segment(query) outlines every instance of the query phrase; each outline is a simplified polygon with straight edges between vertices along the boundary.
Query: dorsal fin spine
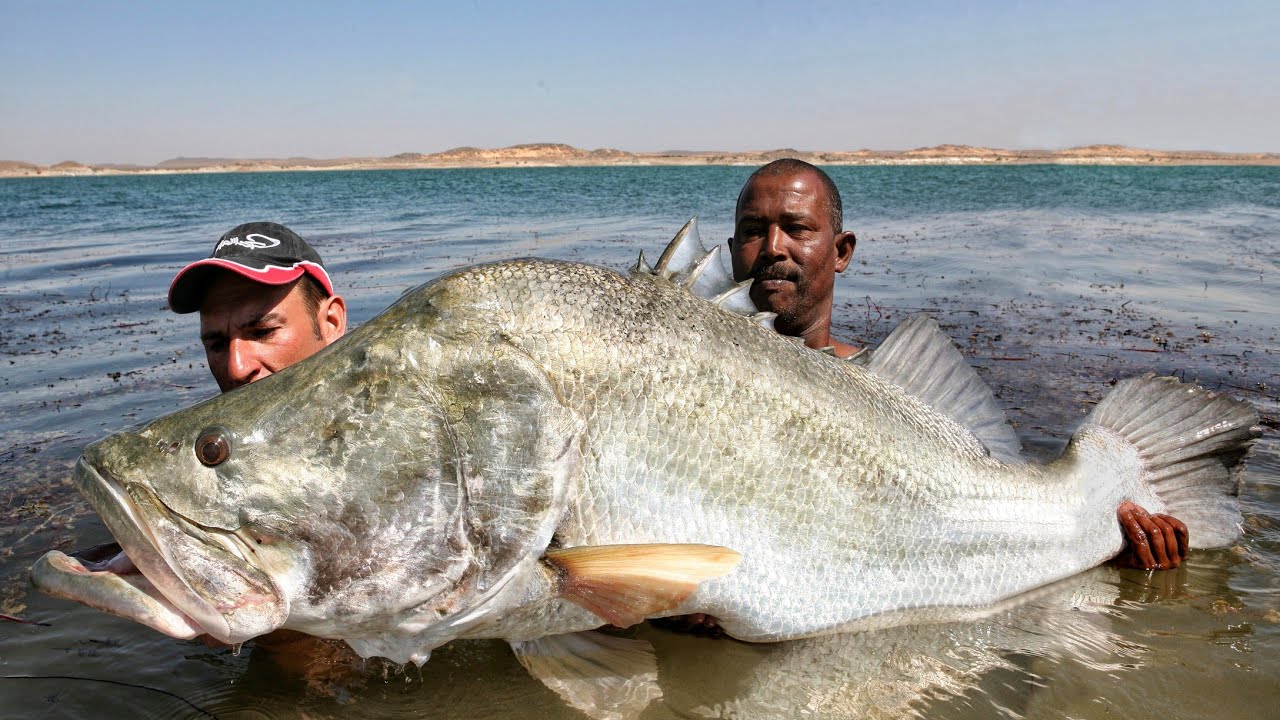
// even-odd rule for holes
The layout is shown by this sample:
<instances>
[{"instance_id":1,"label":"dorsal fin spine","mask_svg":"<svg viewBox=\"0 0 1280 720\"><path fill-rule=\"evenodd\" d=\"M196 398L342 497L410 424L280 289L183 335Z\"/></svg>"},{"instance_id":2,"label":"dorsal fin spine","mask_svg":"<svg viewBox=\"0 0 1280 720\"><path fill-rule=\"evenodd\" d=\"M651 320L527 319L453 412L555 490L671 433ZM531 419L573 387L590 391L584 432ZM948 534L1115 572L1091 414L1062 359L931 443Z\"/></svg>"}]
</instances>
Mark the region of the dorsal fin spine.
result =
<instances>
[{"instance_id":1,"label":"dorsal fin spine","mask_svg":"<svg viewBox=\"0 0 1280 720\"><path fill-rule=\"evenodd\" d=\"M737 284L732 288L712 298L712 302L718 305L722 305L736 296L744 292L749 294L749 289L753 282L752 280L747 280Z\"/></svg>"},{"instance_id":2,"label":"dorsal fin spine","mask_svg":"<svg viewBox=\"0 0 1280 720\"><path fill-rule=\"evenodd\" d=\"M668 278L678 270L680 263L676 262L679 255L687 253L685 246L692 239L695 245L701 246L697 241L696 232L696 216L688 221L677 233L661 255L654 269L654 273ZM677 267L672 267L673 263Z\"/></svg>"},{"instance_id":3,"label":"dorsal fin spine","mask_svg":"<svg viewBox=\"0 0 1280 720\"><path fill-rule=\"evenodd\" d=\"M692 289L698 279L709 266L710 263L718 261L719 249L719 245L704 254L682 282L685 287Z\"/></svg>"},{"instance_id":4,"label":"dorsal fin spine","mask_svg":"<svg viewBox=\"0 0 1280 720\"><path fill-rule=\"evenodd\" d=\"M643 249L642 249L636 262L631 269L632 274L645 274L650 275L654 274L653 268L650 266L645 257Z\"/></svg>"}]
</instances>

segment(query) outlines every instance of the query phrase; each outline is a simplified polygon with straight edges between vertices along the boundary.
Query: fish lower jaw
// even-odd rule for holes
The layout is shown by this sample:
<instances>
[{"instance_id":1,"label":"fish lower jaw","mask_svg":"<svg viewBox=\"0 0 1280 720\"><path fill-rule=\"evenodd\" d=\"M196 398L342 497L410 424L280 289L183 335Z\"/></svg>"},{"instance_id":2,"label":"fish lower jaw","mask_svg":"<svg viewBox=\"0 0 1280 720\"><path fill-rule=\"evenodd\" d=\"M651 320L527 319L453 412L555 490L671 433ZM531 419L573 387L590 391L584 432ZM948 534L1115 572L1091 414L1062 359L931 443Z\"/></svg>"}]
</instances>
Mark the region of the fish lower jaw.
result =
<instances>
[{"instance_id":1,"label":"fish lower jaw","mask_svg":"<svg viewBox=\"0 0 1280 720\"><path fill-rule=\"evenodd\" d=\"M199 627L202 631L223 642L236 643L249 638L236 638L226 618L187 584L173 567L154 531L143 518L143 512L117 481L100 473L82 457L77 464L74 473L76 484L102 518L133 564L147 581L146 586L138 586L138 590L148 595L160 606L167 606ZM103 610L117 614L108 607Z\"/></svg>"},{"instance_id":2,"label":"fish lower jaw","mask_svg":"<svg viewBox=\"0 0 1280 720\"><path fill-rule=\"evenodd\" d=\"M202 626L171 603L141 574L121 574L108 570L95 569L76 558L57 551L50 551L40 558L32 568L31 577L37 588L48 594L82 603L90 607L143 624L166 635L180 639L190 639L205 632Z\"/></svg>"}]
</instances>

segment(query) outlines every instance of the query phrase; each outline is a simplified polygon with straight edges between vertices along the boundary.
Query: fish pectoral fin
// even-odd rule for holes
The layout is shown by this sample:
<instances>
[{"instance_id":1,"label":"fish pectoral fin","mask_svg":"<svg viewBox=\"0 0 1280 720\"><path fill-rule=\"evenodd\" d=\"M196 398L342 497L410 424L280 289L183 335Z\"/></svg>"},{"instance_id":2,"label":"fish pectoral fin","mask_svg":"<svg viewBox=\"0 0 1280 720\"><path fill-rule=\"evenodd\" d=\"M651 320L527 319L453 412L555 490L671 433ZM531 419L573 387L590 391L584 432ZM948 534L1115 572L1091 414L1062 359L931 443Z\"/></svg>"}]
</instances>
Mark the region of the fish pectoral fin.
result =
<instances>
[{"instance_id":1,"label":"fish pectoral fin","mask_svg":"<svg viewBox=\"0 0 1280 720\"><path fill-rule=\"evenodd\" d=\"M559 580L557 589L562 597L588 610L613 625L626 628L647 618L676 608L693 593L701 582L723 576L732 570L742 558L740 554L725 547L697 544L636 544L630 545L584 546L546 551L546 561L556 570Z\"/></svg>"},{"instance_id":2,"label":"fish pectoral fin","mask_svg":"<svg viewBox=\"0 0 1280 720\"><path fill-rule=\"evenodd\" d=\"M636 717L654 700L663 695L657 683L657 662L653 647L649 642L606 635L595 631L585 631L511 643L517 659L531 674L560 696L566 703L598 720L615 720Z\"/></svg>"}]
</instances>

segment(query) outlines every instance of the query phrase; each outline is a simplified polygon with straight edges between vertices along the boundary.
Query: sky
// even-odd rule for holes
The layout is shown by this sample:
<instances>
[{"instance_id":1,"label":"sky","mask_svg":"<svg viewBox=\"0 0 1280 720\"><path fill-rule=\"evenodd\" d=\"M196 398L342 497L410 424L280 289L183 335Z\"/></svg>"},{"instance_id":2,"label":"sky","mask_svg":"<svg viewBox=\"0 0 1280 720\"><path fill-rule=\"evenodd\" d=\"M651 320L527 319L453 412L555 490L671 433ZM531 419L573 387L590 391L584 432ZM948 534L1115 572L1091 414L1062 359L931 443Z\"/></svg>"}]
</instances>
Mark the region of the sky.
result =
<instances>
[{"instance_id":1,"label":"sky","mask_svg":"<svg viewBox=\"0 0 1280 720\"><path fill-rule=\"evenodd\" d=\"M750 2L467 2L84 2L0 0L0 159L50 164L62 161L151 164L173 157L363 157L549 141L626 150L894 150L949 143L1018 149L1113 143L1156 149L1280 152L1280 4L1273 0L1232 2L981 2Z\"/></svg>"}]
</instances>

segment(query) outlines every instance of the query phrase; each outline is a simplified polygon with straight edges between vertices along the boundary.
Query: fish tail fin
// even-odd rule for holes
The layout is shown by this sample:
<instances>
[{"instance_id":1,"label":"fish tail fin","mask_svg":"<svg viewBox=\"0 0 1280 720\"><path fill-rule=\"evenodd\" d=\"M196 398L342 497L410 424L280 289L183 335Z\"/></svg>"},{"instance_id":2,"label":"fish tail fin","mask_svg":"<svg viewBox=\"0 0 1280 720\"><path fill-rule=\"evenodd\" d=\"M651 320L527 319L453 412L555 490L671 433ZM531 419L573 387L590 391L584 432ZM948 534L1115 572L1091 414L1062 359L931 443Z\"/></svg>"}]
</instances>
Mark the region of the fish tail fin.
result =
<instances>
[{"instance_id":1,"label":"fish tail fin","mask_svg":"<svg viewBox=\"0 0 1280 720\"><path fill-rule=\"evenodd\" d=\"M1117 441L1128 446L1137 460L1138 487L1147 489L1156 499L1154 510L1172 515L1187 524L1192 547L1220 547L1231 543L1242 534L1238 497L1242 481L1242 462L1255 438L1261 434L1256 411L1246 402L1223 396L1177 379L1149 374L1119 382L1086 419L1085 423L1073 437L1069 451L1089 453L1082 445L1114 449ZM1140 496L1131 498L1140 504L1151 501Z\"/></svg>"}]
</instances>

